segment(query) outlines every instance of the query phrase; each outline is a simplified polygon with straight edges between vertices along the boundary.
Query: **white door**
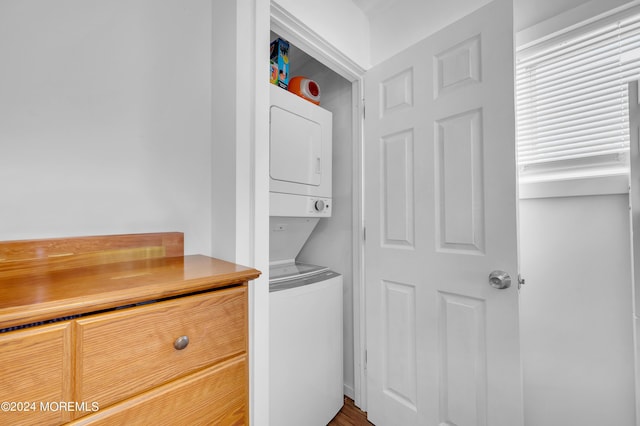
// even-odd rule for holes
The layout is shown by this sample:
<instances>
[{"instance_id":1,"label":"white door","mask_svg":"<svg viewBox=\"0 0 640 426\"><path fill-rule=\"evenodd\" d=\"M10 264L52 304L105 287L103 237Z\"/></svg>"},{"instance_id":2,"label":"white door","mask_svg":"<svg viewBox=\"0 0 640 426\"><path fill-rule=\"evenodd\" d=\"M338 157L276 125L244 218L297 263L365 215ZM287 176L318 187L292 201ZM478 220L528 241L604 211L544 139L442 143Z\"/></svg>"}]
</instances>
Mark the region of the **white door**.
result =
<instances>
[{"instance_id":1,"label":"white door","mask_svg":"<svg viewBox=\"0 0 640 426\"><path fill-rule=\"evenodd\" d=\"M367 400L368 417L375 425L516 426L523 424L520 357L519 352L517 239L512 0L496 0L370 70L365 77L365 165ZM511 275L511 287L499 290L489 284L489 274L496 269Z\"/></svg>"}]
</instances>

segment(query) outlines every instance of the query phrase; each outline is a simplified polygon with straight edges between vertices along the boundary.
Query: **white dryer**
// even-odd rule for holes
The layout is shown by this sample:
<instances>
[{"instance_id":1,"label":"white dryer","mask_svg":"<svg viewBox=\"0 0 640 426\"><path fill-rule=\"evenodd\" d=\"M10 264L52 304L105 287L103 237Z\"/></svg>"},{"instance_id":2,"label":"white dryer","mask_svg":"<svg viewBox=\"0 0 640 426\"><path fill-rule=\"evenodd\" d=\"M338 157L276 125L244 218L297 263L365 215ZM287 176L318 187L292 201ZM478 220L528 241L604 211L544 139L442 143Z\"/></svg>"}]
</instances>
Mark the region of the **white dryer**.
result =
<instances>
[{"instance_id":1,"label":"white dryer","mask_svg":"<svg viewBox=\"0 0 640 426\"><path fill-rule=\"evenodd\" d=\"M270 216L293 217L307 216L318 217L331 217L332 171L332 113L310 102L275 85L271 85L270 100L271 105L270 110Z\"/></svg>"}]
</instances>

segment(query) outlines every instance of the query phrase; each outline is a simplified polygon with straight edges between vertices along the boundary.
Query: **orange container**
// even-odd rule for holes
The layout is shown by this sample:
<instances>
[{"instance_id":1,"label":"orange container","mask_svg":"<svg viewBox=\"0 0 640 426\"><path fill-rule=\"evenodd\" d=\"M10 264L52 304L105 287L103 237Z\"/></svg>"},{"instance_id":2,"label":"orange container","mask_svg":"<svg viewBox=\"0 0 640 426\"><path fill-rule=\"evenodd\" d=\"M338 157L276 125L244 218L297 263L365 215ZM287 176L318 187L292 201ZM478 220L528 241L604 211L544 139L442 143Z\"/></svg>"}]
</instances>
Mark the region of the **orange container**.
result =
<instances>
[{"instance_id":1,"label":"orange container","mask_svg":"<svg viewBox=\"0 0 640 426\"><path fill-rule=\"evenodd\" d=\"M320 103L320 89L319 85L315 81L305 77L299 76L295 76L290 79L287 90L317 105L321 104Z\"/></svg>"}]
</instances>

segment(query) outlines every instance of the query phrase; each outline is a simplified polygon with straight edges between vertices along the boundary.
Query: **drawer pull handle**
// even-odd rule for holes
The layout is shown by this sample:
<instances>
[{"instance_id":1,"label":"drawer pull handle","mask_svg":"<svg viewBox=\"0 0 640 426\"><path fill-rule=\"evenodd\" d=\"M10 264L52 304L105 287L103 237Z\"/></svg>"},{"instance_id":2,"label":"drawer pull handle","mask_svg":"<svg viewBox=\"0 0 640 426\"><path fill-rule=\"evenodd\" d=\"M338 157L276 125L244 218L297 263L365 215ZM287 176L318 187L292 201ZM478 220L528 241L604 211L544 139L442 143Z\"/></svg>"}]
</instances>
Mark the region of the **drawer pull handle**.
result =
<instances>
[{"instance_id":1,"label":"drawer pull handle","mask_svg":"<svg viewBox=\"0 0 640 426\"><path fill-rule=\"evenodd\" d=\"M182 350L182 349L186 348L189 343L189 339L188 336L184 335L177 338L174 343L174 348L178 350Z\"/></svg>"}]
</instances>

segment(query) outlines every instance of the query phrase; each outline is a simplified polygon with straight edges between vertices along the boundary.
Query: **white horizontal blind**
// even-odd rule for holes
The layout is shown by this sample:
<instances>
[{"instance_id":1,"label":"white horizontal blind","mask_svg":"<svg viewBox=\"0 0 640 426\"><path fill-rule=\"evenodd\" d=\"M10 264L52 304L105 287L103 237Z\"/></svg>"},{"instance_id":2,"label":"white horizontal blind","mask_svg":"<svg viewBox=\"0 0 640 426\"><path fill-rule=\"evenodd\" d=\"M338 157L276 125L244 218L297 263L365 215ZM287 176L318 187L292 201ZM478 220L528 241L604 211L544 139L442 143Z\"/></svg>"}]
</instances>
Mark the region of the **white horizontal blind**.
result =
<instances>
[{"instance_id":1,"label":"white horizontal blind","mask_svg":"<svg viewBox=\"0 0 640 426\"><path fill-rule=\"evenodd\" d=\"M583 167L593 168L625 159L629 149L629 137L627 103L627 81L638 78L640 69L640 13L594 28L571 35L519 53L516 66L516 94L518 161L521 172Z\"/></svg>"}]
</instances>

